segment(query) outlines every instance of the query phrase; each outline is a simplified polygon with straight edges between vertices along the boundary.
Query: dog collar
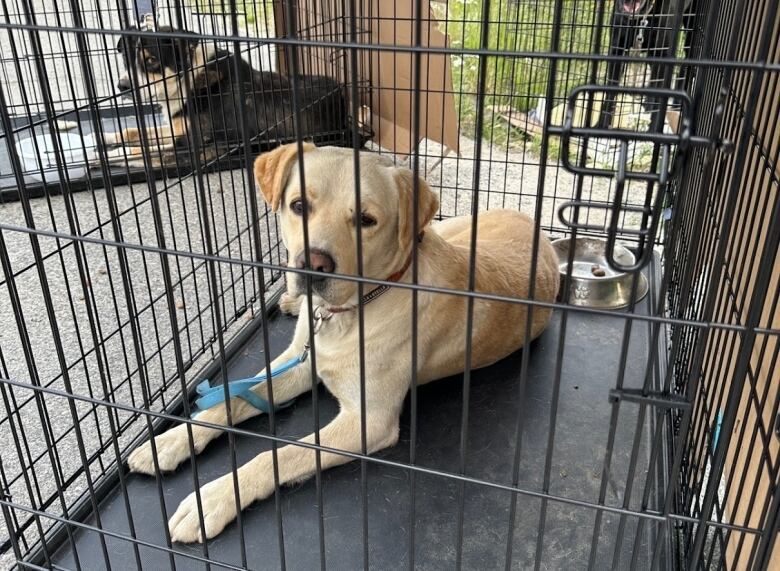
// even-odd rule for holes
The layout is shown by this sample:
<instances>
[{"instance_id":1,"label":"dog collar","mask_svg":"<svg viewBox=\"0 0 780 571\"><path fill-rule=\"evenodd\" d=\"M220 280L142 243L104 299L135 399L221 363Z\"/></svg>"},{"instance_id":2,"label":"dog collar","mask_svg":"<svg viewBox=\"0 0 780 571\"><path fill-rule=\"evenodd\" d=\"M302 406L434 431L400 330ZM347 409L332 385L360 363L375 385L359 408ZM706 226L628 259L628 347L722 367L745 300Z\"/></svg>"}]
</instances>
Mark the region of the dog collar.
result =
<instances>
[{"instance_id":1,"label":"dog collar","mask_svg":"<svg viewBox=\"0 0 780 571\"><path fill-rule=\"evenodd\" d=\"M264 374L252 378L228 381L227 393L231 398L236 397L242 399L255 408L267 413L272 409L269 403L251 390L259 384L266 382L268 375ZM212 386L207 379L196 386L198 397L190 417L195 418L199 413L225 401L225 387L221 385ZM353 307L329 307L319 306L314 309L314 325L313 334L317 334L325 321L329 320L334 314L356 309ZM275 369L271 371L271 376L275 377L282 374L306 361L308 357L310 348L308 342L303 345L303 350L300 355L280 365ZM361 297L364 305L374 300L390 289L390 285L383 284ZM413 252L411 251L402 268L388 277L386 281L396 282L400 280L411 265ZM293 404L294 399L274 406L274 410L279 410ZM421 231L418 237L418 243L422 240L425 231Z\"/></svg>"},{"instance_id":2,"label":"dog collar","mask_svg":"<svg viewBox=\"0 0 780 571\"><path fill-rule=\"evenodd\" d=\"M365 305L376 299L388 291L391 286L383 284L362 296L362 304ZM399 281L410 267L412 262L413 252L410 252L402 268L387 277L385 281L395 282ZM325 307L325 310L331 314L347 312L355 309L357 306L343 306L341 307ZM422 230L418 236L418 243L422 241L424 234Z\"/></svg>"}]
</instances>

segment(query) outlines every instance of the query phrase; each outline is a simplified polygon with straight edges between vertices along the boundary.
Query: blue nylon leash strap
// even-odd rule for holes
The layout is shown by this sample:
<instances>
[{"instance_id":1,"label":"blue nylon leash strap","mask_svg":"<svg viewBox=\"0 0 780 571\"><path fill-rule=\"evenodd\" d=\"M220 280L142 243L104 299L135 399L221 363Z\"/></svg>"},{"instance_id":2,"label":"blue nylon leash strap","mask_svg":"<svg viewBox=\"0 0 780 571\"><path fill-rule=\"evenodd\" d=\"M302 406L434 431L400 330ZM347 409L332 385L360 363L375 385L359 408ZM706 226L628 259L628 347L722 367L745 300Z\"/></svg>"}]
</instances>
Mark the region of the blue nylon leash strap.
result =
<instances>
[{"instance_id":1,"label":"blue nylon leash strap","mask_svg":"<svg viewBox=\"0 0 780 571\"><path fill-rule=\"evenodd\" d=\"M267 414L270 410L270 404L263 398L253 392L253 388L267 381L267 374L239 380L228 381L228 393L231 398L235 397L240 398L255 408ZM225 392L224 385L211 386L209 380L205 380L196 386L196 391L199 396L196 400L191 416L193 418L198 414L225 401ZM300 355L284 363L271 371L272 377L276 378L302 363L306 360L308 353L308 347ZM295 401L290 401L276 405L273 410L279 410L289 406Z\"/></svg>"},{"instance_id":2,"label":"blue nylon leash strap","mask_svg":"<svg viewBox=\"0 0 780 571\"><path fill-rule=\"evenodd\" d=\"M267 381L267 375L259 375L251 378L228 381L228 391L230 398L240 398L258 410L268 413L271 405L264 399L253 392L251 389ZM225 401L225 392L224 385L211 386L209 380L205 380L196 386L196 391L199 396L195 402L195 406L191 414L193 418L198 414ZM315 324L312 333L316 336L324 322L330 320L334 313L355 309L354 307L344 308L331 308L325 309L320 305L314 309ZM272 377L277 377L304 362L308 355L309 347L307 343L300 355L284 363L271 372ZM382 295L391 288L387 285L381 285L363 296L361 301L364 306ZM408 269L412 261L412 253L410 253L403 267L391 275L386 279L397 283ZM286 408L292 404L293 400L276 405L273 410ZM421 242L425 231L420 231L417 240Z\"/></svg>"}]
</instances>

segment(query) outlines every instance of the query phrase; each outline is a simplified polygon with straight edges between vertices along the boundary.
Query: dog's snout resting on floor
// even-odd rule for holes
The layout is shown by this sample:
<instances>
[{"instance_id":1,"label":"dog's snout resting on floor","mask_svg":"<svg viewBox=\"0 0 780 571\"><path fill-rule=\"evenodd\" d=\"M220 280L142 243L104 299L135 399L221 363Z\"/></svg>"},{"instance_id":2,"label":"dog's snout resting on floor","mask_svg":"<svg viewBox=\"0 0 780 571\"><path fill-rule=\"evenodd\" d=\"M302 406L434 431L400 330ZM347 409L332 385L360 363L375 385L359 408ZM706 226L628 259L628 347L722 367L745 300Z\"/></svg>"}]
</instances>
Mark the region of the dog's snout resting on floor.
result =
<instances>
[{"instance_id":1,"label":"dog's snout resting on floor","mask_svg":"<svg viewBox=\"0 0 780 571\"><path fill-rule=\"evenodd\" d=\"M414 240L418 240L418 268L420 284L463 290L468 288L471 217L460 217L429 225L438 209L438 199L422 180L419 184L419 237L413 236L413 175L408 169L397 167L378 154L360 154L361 210L355 208L353 150L306 145L304 153L306 204L302 196L296 145L285 145L256 159L255 175L264 199L280 215L283 240L290 254L289 267L304 268L303 214L306 209L310 247L309 268L320 272L312 281L312 301L318 313L326 317L316 335L317 374L340 403L340 413L320 431L321 446L352 452L362 450L360 368L356 282L337 279L338 274L357 275L356 226L362 229L363 276L407 283L411 280L410 258ZM371 285L364 286L366 443L369 454L396 443L399 432L399 417L412 378L411 363L412 292L408 289L390 288L378 295ZM518 297L528 297L534 223L529 217L514 211L496 210L479 214L476 265L476 291ZM418 295L418 383L423 383L461 373L465 367L467 297L420 291ZM529 339L525 337L527 310L526 305L475 299L471 364L474 369L492 364L520 348L541 333L548 324L551 310L537 307L533 310ZM200 488L206 536L212 538L237 516L232 473ZM239 468L238 477L241 508L269 496L274 490L272 455L267 451ZM279 481L283 484L300 481L315 474L315 451L290 444L278 450ZM559 285L557 258L546 236L539 243L535 299L553 302ZM172 470L190 456L186 426L181 425L155 438L160 470ZM182 502L169 522L172 539L185 542L203 541L195 493ZM273 380L273 395L276 403L287 401L311 389L311 358ZM304 297L292 344L272 362L273 369L302 353L309 339L308 301ZM150 442L133 451L128 462L132 471L155 473ZM261 413L241 398L230 401L233 422L240 422ZM196 453L222 432L217 429L194 425L192 429ZM224 402L199 414L198 420L223 425L227 422ZM300 297L306 290L306 278L297 273L288 280L289 294ZM350 461L349 457L333 453L320 455L323 470ZM254 389L261 397L268 398L267 383ZM302 440L312 444L313 434Z\"/></svg>"}]
</instances>

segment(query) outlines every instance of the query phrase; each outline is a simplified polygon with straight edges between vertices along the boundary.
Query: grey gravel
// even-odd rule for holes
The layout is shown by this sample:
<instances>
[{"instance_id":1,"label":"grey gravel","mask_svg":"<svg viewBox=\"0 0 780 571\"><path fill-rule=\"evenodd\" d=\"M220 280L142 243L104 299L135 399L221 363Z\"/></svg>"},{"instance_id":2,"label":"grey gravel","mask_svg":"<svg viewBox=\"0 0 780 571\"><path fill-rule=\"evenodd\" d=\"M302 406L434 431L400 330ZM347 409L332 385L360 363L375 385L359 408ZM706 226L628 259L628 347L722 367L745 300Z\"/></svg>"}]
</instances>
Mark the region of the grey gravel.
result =
<instances>
[{"instance_id":1,"label":"grey gravel","mask_svg":"<svg viewBox=\"0 0 780 571\"><path fill-rule=\"evenodd\" d=\"M120 257L116 249L85 244L81 250L85 282L80 282L75 243L44 237L37 238L43 259L40 274L35 265L30 235L5 231L3 235L20 298L20 315L35 365L34 374L28 369L5 274L0 271L0 351L3 359L0 375L26 384L35 378L54 389L67 390L56 348L59 339L72 393L104 399L101 380L116 386L110 400L129 406L143 406L141 384L144 379L151 393L161 388L166 379L173 380L151 406L158 411L181 391L176 375L174 345L170 342L172 329L159 254L127 250L127 271L134 305L144 373L139 375L129 318L131 306L123 289ZM174 291L174 311L180 329L189 324L179 336L185 361L193 360L185 379L192 382L198 369L216 358L214 317L207 264L181 257L169 257L174 283L185 277ZM211 228L218 255L236 260L254 260L248 227L244 173L237 171L208 176ZM170 180L167 189L159 188L166 245L173 249L202 253L205 249L199 223L195 184ZM56 481L46 454L48 446L35 401L30 399L31 390L11 389L19 414L13 416L17 435L22 433L34 461L34 474L45 498L56 489ZM247 322L240 312L260 286L251 272L236 264L217 264L220 319L232 322L224 336L227 340ZM124 243L158 245L147 185L115 188ZM82 467L72 413L65 398L47 394L43 397L53 438L63 438L55 447L66 478ZM83 233L101 227L89 235L114 241L105 191L74 193L71 204ZM110 444L108 419L104 409L93 415L89 403L75 401L78 424L88 456L97 451L101 442ZM70 232L63 196L29 201L36 229ZM3 455L4 471L10 480L20 475L22 468L4 412L0 417L0 446L9 452ZM268 261L279 262L275 225L263 223L262 249ZM6 224L27 226L21 203L0 204L0 219ZM118 440L121 450L146 427L144 422L134 422ZM12 500L30 506L23 479L11 485ZM88 312L90 306L104 344L95 355ZM65 501L70 502L87 487L83 475L66 490ZM49 321L42 279L48 287L57 333ZM100 476L100 464L94 461L90 467L93 480ZM112 448L100 455L103 462L115 461ZM212 190L218 185L231 190L218 194ZM121 412L116 420L124 423L130 416ZM207 351L202 355L192 354L205 344ZM57 505L47 509L57 513Z\"/></svg>"}]
</instances>

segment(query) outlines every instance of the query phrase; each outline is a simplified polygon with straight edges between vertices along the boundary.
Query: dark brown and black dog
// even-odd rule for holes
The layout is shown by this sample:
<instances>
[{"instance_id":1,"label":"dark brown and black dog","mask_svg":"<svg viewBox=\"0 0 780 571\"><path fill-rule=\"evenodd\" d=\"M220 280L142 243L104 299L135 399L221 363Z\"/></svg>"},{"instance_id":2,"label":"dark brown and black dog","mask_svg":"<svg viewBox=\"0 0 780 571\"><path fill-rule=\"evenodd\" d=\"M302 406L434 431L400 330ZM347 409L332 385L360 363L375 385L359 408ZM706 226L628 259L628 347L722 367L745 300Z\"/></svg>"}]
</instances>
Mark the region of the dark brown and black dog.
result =
<instances>
[{"instance_id":1,"label":"dark brown and black dog","mask_svg":"<svg viewBox=\"0 0 780 571\"><path fill-rule=\"evenodd\" d=\"M117 89L141 103L151 103L162 107L165 122L160 125L146 127L144 138L138 128L127 128L119 132L106 134L106 144L119 146L107 152L109 159L126 158L140 162L147 148L155 164L178 163L197 137L202 159L207 160L241 147L246 141L268 149L297 138L333 143L350 128L344 87L330 78L322 76L299 76L297 84L299 119L297 133L294 124L293 89L291 80L279 73L254 70L250 64L195 34L160 26L155 35L123 36L117 47L124 57L127 73L118 80Z\"/></svg>"}]
</instances>

